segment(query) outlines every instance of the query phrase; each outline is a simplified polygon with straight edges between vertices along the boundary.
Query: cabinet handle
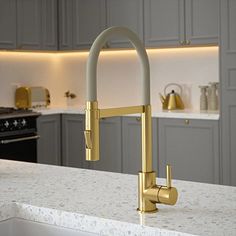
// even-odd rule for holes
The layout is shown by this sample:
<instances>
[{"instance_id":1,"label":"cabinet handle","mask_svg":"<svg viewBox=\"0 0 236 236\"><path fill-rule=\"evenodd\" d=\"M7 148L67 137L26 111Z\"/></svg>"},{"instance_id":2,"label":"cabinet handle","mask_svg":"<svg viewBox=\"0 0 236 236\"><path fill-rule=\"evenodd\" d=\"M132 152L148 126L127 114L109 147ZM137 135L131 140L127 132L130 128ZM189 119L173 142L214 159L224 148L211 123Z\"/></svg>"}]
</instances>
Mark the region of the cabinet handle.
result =
<instances>
[{"instance_id":1,"label":"cabinet handle","mask_svg":"<svg viewBox=\"0 0 236 236\"><path fill-rule=\"evenodd\" d=\"M186 42L187 45L190 45L191 43L190 39L189 41L188 39Z\"/></svg>"},{"instance_id":2,"label":"cabinet handle","mask_svg":"<svg viewBox=\"0 0 236 236\"><path fill-rule=\"evenodd\" d=\"M189 119L185 119L185 124L187 124L187 126L190 122L190 120Z\"/></svg>"},{"instance_id":3,"label":"cabinet handle","mask_svg":"<svg viewBox=\"0 0 236 236\"><path fill-rule=\"evenodd\" d=\"M184 45L184 41L182 39L180 42L181 45Z\"/></svg>"},{"instance_id":4,"label":"cabinet handle","mask_svg":"<svg viewBox=\"0 0 236 236\"><path fill-rule=\"evenodd\" d=\"M136 121L140 122L141 120L141 118L140 117L136 117Z\"/></svg>"}]
</instances>

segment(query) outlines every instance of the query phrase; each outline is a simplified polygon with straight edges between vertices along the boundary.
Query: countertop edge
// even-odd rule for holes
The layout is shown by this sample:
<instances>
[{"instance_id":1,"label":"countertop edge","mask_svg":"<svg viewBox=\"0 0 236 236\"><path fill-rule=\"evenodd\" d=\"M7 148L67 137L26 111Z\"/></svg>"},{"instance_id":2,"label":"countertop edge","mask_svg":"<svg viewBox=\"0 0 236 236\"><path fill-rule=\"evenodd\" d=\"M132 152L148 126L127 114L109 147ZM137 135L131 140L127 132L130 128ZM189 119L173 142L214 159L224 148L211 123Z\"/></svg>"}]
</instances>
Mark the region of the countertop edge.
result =
<instances>
[{"instance_id":1,"label":"countertop edge","mask_svg":"<svg viewBox=\"0 0 236 236\"><path fill-rule=\"evenodd\" d=\"M135 234L136 235L148 236L152 235L159 236L163 235L168 236L196 236L196 235L187 233L174 231L146 226L142 224L138 224L116 220L97 217L84 214L70 212L62 210L48 208L22 203L16 202L4 206L4 219L0 219L0 222L13 218L17 218L50 225L71 229L77 231L83 231L96 234L103 235L107 235L126 236ZM140 213L140 222L143 215ZM3 210L1 206L1 211Z\"/></svg>"},{"instance_id":2,"label":"countertop edge","mask_svg":"<svg viewBox=\"0 0 236 236\"><path fill-rule=\"evenodd\" d=\"M219 120L220 116L218 112L204 112L187 110L185 111L160 111L154 112L152 113L152 117L157 118L167 118L186 119L192 119L211 120ZM47 115L66 114L71 114L71 115L75 114L79 114L83 115L84 113L84 109L78 108L46 108L48 109L34 110L38 112L39 112L43 115ZM136 116L138 115L127 115L128 117Z\"/></svg>"}]
</instances>

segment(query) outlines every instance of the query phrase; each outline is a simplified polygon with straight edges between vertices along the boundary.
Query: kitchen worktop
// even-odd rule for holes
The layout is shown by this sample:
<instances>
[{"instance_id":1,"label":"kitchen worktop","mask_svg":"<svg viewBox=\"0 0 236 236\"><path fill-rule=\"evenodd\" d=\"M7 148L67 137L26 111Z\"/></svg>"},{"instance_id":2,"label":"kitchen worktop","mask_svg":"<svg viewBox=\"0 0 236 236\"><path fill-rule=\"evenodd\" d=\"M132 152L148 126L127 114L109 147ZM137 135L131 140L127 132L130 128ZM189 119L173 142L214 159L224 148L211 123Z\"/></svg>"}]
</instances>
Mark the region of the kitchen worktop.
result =
<instances>
[{"instance_id":1,"label":"kitchen worktop","mask_svg":"<svg viewBox=\"0 0 236 236\"><path fill-rule=\"evenodd\" d=\"M197 110L176 110L172 111L164 110L157 110L151 113L153 117L164 118L171 118L190 119L195 119L214 120L219 120L219 111L213 112L201 112ZM42 115L59 114L84 114L84 108L78 107L50 107L52 108L41 109L35 110L41 112Z\"/></svg>"},{"instance_id":2,"label":"kitchen worktop","mask_svg":"<svg viewBox=\"0 0 236 236\"><path fill-rule=\"evenodd\" d=\"M159 212L151 214L141 214L136 211L137 205L137 175L130 175L72 168L0 160L0 221L14 217L86 231L97 233L101 235L164 235L185 236L189 235L236 236L236 187L214 185L174 180L172 185L176 186L179 192L179 200L175 206L169 206L159 205ZM163 184L164 180L159 178L158 183Z\"/></svg>"}]
</instances>

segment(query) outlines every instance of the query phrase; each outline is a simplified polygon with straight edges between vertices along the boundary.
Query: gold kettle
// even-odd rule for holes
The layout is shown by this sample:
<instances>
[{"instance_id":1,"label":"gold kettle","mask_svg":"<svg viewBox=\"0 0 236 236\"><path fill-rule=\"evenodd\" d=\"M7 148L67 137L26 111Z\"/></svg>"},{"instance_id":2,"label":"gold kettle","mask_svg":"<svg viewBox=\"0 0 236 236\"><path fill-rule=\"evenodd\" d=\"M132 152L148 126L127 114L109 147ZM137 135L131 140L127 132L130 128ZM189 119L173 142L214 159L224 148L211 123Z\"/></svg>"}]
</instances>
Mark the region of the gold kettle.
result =
<instances>
[{"instance_id":1,"label":"gold kettle","mask_svg":"<svg viewBox=\"0 0 236 236\"><path fill-rule=\"evenodd\" d=\"M171 84L167 84L164 89L164 96L160 93L159 92L161 102L162 104L162 108L166 110L166 109L169 110L184 109L184 104L181 98L182 94L182 87L179 85L175 83L169 83ZM171 92L167 94L166 93L167 88L171 87L169 86L177 86L180 90L180 96L179 94L174 91L176 90L171 90Z\"/></svg>"}]
</instances>

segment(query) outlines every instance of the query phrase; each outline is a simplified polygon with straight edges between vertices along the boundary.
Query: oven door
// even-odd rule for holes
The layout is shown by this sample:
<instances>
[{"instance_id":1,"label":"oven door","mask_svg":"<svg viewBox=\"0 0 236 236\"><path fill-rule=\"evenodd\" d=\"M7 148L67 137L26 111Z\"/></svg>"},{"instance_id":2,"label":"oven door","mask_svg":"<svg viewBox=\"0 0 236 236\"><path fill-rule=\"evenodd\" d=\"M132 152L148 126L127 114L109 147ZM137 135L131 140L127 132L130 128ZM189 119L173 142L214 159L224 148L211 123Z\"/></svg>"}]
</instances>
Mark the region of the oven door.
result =
<instances>
[{"instance_id":1,"label":"oven door","mask_svg":"<svg viewBox=\"0 0 236 236\"><path fill-rule=\"evenodd\" d=\"M28 134L19 136L1 137L0 140L0 159L4 159L21 161L32 162L37 162L37 140L40 136L34 133L30 133L32 134Z\"/></svg>"}]
</instances>

